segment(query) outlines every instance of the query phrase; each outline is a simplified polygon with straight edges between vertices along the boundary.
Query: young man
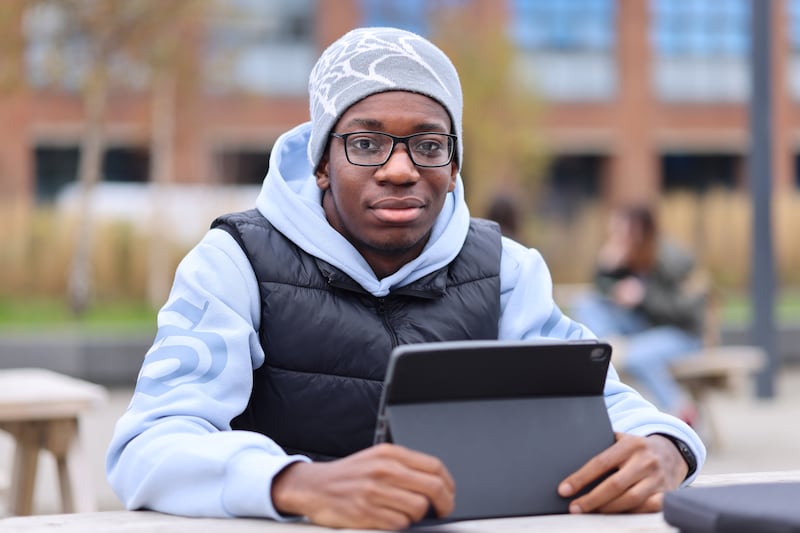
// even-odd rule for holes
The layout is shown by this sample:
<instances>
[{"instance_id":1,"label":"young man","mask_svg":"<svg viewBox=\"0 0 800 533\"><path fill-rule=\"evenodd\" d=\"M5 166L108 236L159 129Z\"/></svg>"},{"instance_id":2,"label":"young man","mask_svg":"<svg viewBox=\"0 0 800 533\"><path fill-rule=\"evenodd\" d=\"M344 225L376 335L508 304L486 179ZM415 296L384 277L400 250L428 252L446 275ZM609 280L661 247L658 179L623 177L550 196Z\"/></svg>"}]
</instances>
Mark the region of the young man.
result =
<instances>
[{"instance_id":1,"label":"young man","mask_svg":"<svg viewBox=\"0 0 800 533\"><path fill-rule=\"evenodd\" d=\"M400 529L423 517L431 504L441 517L451 512L458 489L439 459L394 445L371 446L381 385L392 346L411 342L472 339L591 338L590 331L561 314L552 299L550 275L539 253L501 236L495 224L470 218L458 172L463 160L461 87L454 67L440 50L418 35L390 28L364 28L347 33L324 52L311 73L309 85L311 121L283 134L274 147L269 171L253 211L221 217L179 266L170 298L160 312L158 334L144 361L131 406L119 422L108 453L108 479L126 506L193 516L259 516L283 519L300 516L327 526ZM664 492L692 480L706 455L702 443L688 426L658 410L621 382L612 368L604 394L618 441L562 482L557 491L567 498L609 471L617 471L590 492L572 500L571 512L657 511Z\"/></svg>"}]
</instances>

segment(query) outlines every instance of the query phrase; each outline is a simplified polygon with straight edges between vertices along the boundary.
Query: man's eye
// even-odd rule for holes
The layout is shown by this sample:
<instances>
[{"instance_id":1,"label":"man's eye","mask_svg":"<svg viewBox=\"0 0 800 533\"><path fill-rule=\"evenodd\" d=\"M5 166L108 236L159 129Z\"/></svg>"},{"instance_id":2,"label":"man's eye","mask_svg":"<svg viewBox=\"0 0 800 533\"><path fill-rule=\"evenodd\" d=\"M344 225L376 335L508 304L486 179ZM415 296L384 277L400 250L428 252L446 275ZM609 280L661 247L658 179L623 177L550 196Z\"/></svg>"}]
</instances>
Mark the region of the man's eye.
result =
<instances>
[{"instance_id":1,"label":"man's eye","mask_svg":"<svg viewBox=\"0 0 800 533\"><path fill-rule=\"evenodd\" d=\"M376 151L380 149L380 145L375 139L367 137L360 137L356 138L351 138L350 143L351 148L361 151Z\"/></svg>"},{"instance_id":2,"label":"man's eye","mask_svg":"<svg viewBox=\"0 0 800 533\"><path fill-rule=\"evenodd\" d=\"M444 148L440 142L433 140L422 140L414 146L415 151L424 154L433 154L439 152Z\"/></svg>"}]
</instances>

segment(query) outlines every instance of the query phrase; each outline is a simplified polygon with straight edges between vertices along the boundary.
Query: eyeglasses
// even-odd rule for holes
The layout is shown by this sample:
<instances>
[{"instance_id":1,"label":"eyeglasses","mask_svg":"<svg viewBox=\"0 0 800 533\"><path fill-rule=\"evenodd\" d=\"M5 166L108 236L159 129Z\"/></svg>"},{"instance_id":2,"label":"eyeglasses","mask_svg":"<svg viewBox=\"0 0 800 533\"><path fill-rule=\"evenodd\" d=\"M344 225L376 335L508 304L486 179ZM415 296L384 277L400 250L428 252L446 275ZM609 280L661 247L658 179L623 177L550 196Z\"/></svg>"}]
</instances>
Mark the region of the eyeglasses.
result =
<instances>
[{"instance_id":1,"label":"eyeglasses","mask_svg":"<svg viewBox=\"0 0 800 533\"><path fill-rule=\"evenodd\" d=\"M405 144L411 160L416 166L426 168L447 166L451 162L454 154L456 135L444 133L423 132L405 136L396 136L381 132L367 131L361 131L342 134L331 132L330 136L343 140L346 157L349 163L359 166L382 166L388 161L397 143Z\"/></svg>"}]
</instances>

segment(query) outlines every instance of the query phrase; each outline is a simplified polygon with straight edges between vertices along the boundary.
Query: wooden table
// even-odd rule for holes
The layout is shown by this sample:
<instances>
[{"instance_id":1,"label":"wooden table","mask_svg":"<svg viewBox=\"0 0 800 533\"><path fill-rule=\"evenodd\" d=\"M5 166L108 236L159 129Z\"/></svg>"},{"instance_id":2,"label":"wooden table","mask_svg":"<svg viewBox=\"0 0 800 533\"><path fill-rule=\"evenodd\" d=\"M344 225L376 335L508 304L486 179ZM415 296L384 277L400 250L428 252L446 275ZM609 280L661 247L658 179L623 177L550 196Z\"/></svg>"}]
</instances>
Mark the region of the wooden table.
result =
<instances>
[{"instance_id":1,"label":"wooden table","mask_svg":"<svg viewBox=\"0 0 800 533\"><path fill-rule=\"evenodd\" d=\"M334 531L341 533L355 532L355 530L333 530L303 523L281 523L260 519L225 519L187 518L146 511L109 511L104 512L41 516L0 519L0 530L4 533L83 533L90 531L109 533L186 533L200 531L207 533L294 533ZM665 522L661 513L634 515L556 515L465 521L437 526L413 528L414 533L468 533L501 531L505 533L550 533L554 531L572 533L678 532ZM800 481L800 470L794 471L700 476L695 485L700 486L781 481Z\"/></svg>"},{"instance_id":2,"label":"wooden table","mask_svg":"<svg viewBox=\"0 0 800 533\"><path fill-rule=\"evenodd\" d=\"M16 443L13 469L10 488L8 509L11 514L28 516L32 512L34 487L40 450L48 450L53 454L57 466L63 512L90 512L96 510L96 499L88 466L85 460L80 442L79 425L80 416L93 406L105 399L107 391L101 386L43 369L24 368L18 369L0 370L0 428L12 435Z\"/></svg>"}]
</instances>

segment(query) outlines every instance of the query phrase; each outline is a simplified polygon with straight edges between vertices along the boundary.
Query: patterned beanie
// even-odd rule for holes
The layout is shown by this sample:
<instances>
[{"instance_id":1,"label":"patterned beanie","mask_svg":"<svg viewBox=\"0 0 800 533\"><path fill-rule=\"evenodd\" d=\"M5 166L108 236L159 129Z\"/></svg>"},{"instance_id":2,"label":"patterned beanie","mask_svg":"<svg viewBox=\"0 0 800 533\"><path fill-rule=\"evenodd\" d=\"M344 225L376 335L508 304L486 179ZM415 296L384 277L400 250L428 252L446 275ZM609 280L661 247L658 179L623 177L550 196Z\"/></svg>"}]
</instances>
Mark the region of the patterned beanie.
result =
<instances>
[{"instance_id":1,"label":"patterned beanie","mask_svg":"<svg viewBox=\"0 0 800 533\"><path fill-rule=\"evenodd\" d=\"M383 27L371 27L352 30L340 38L324 51L310 74L309 83L310 112L312 127L308 148L308 155L313 169L319 164L328 141L329 134L343 113L351 106L366 97L377 93L400 90L422 94L439 102L449 112L453 131L458 137L456 160L460 168L463 153L462 136L462 112L463 102L460 82L456 71L450 60L440 49L419 35L399 29Z\"/></svg>"}]
</instances>

